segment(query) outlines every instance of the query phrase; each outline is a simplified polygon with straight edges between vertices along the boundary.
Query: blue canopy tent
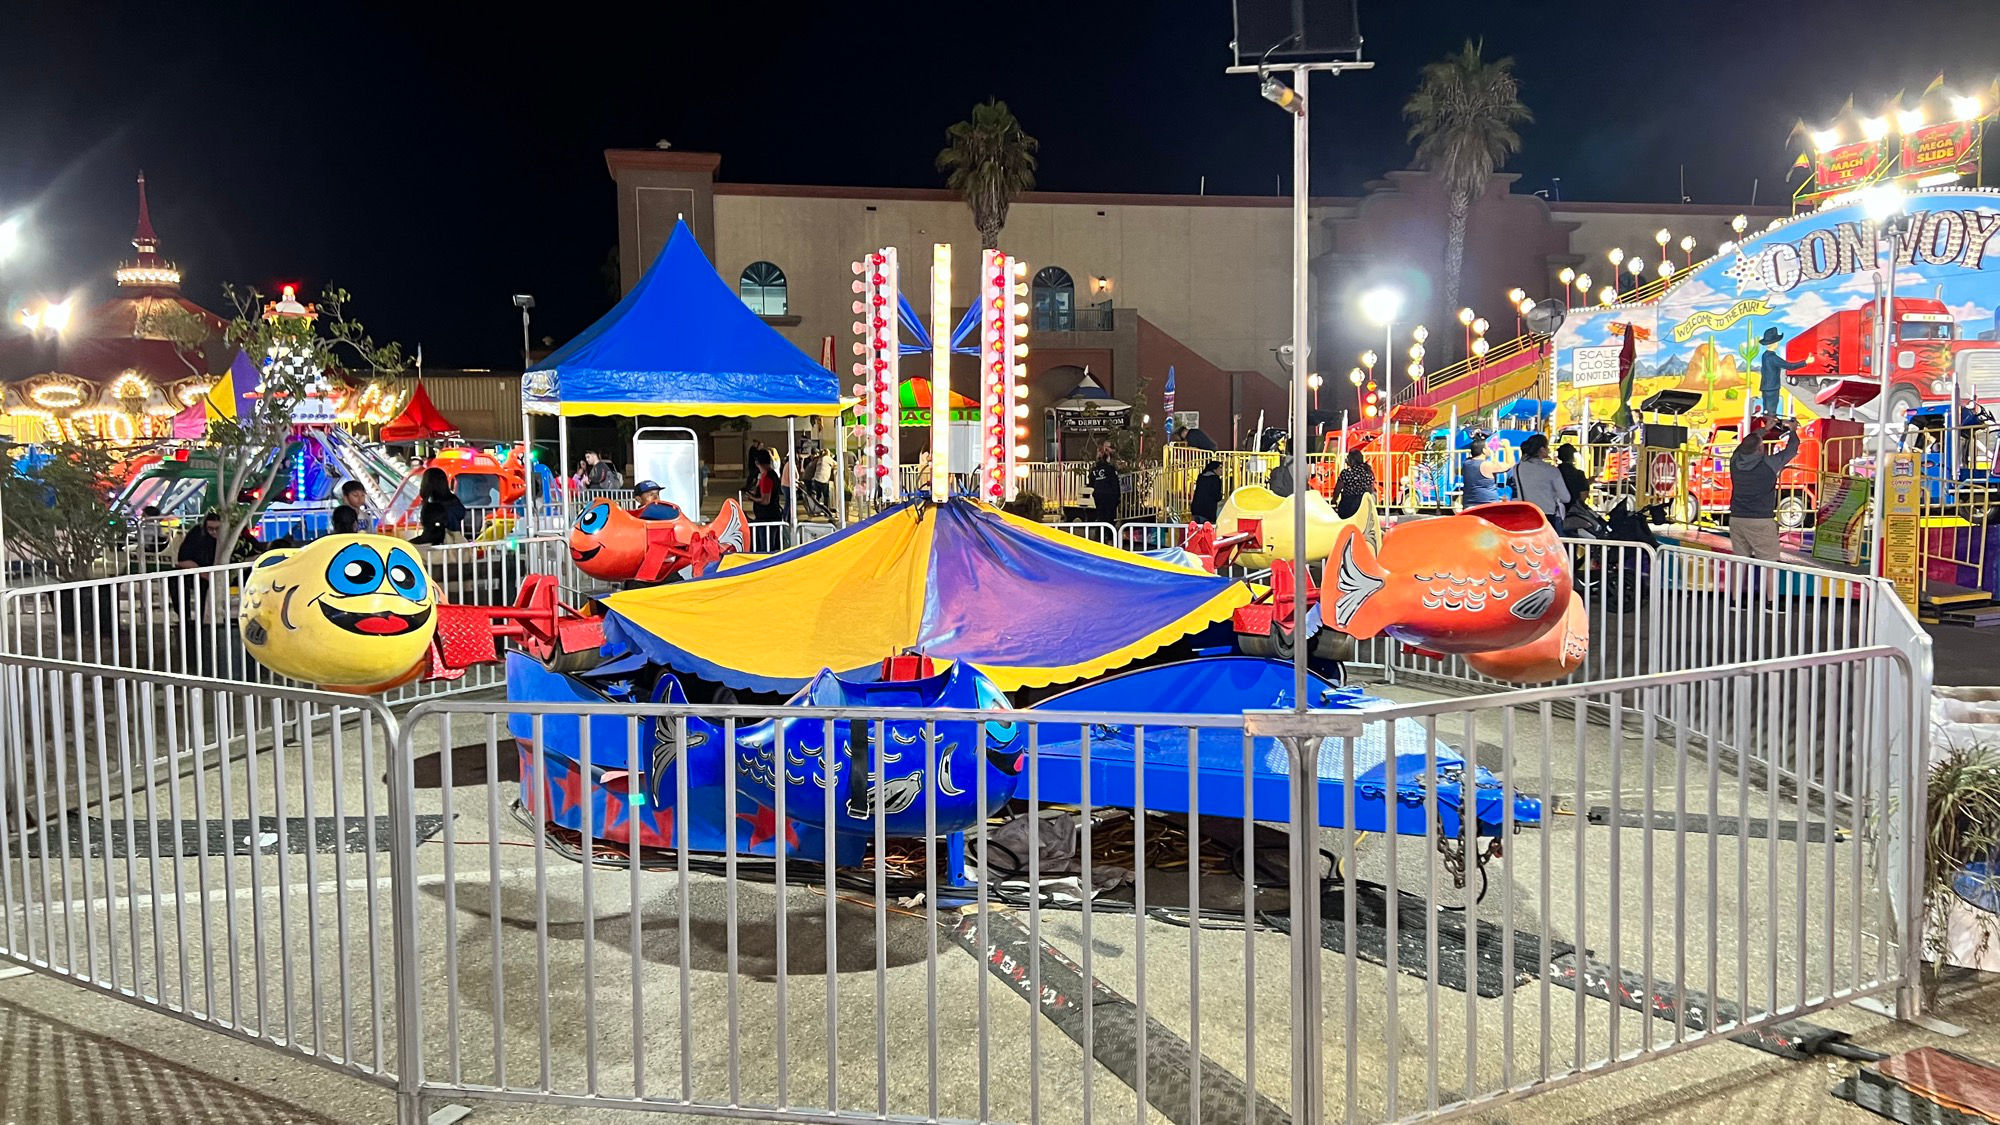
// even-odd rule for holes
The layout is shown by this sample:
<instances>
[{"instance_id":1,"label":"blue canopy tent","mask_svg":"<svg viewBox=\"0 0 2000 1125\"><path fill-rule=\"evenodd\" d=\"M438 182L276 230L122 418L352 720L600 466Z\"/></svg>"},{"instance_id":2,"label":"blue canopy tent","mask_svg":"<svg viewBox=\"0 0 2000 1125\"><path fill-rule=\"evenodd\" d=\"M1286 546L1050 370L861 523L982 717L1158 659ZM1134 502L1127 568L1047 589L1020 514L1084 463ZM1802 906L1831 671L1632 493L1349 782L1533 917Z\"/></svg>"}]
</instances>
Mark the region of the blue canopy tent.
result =
<instances>
[{"instance_id":1,"label":"blue canopy tent","mask_svg":"<svg viewBox=\"0 0 2000 1125\"><path fill-rule=\"evenodd\" d=\"M838 378L763 321L713 268L684 221L678 221L663 250L632 290L592 326L527 370L521 383L525 433L528 413L559 417L559 454L566 472L569 466L567 418L579 416L763 417L787 419L789 447L792 419L802 416L837 418L843 408Z\"/></svg>"},{"instance_id":2,"label":"blue canopy tent","mask_svg":"<svg viewBox=\"0 0 2000 1125\"><path fill-rule=\"evenodd\" d=\"M838 378L764 322L713 269L686 224L679 221L658 258L623 300L588 329L529 369L523 377L523 406L532 413L568 416L641 415L756 417L836 416L842 407Z\"/></svg>"}]
</instances>

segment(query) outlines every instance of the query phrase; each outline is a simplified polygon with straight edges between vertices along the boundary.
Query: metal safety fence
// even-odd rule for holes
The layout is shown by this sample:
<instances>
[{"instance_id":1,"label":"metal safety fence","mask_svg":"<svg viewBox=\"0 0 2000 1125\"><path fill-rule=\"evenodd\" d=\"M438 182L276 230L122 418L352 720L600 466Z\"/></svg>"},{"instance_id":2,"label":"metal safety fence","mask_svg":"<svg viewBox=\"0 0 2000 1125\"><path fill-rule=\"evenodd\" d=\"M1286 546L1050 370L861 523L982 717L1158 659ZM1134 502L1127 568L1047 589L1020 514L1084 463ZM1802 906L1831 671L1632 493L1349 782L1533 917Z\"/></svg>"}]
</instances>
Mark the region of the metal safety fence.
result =
<instances>
[{"instance_id":1,"label":"metal safety fence","mask_svg":"<svg viewBox=\"0 0 2000 1125\"><path fill-rule=\"evenodd\" d=\"M10 652L53 662L70 662L117 669L164 671L230 683L280 683L284 680L248 656L237 632L243 583L255 562L161 570L55 586L12 588L0 593L0 615ZM574 604L603 589L570 566L566 542L556 537L456 543L419 548L440 601L502 606L513 602L527 574L557 574L565 594ZM392 706L438 695L489 689L504 681L499 665L480 665L456 679L420 679L383 695Z\"/></svg>"},{"instance_id":2,"label":"metal safety fence","mask_svg":"<svg viewBox=\"0 0 2000 1125\"><path fill-rule=\"evenodd\" d=\"M411 869L393 853L427 822L396 808L406 791L383 787L395 741L389 712L373 701L291 688L211 681L159 672L134 672L10 655L0 656L0 689L9 703L0 738L0 961L24 965L195 1025L387 1085L398 1068L393 914L399 907L393 873Z\"/></svg>"},{"instance_id":3,"label":"metal safety fence","mask_svg":"<svg viewBox=\"0 0 2000 1125\"><path fill-rule=\"evenodd\" d=\"M415 897L411 1068L418 1096L755 1116L994 1120L1330 1120L1402 1120L1520 1096L1902 987L1914 977L1909 910L1913 715L1874 706L1913 674L1901 651L1879 648L1329 715L1180 716L810 709L777 728L761 709L510 704L507 715L450 700L421 706L406 719L399 769L445 754L418 806L440 813L435 889ZM1818 699L1845 720L1799 752L1806 789L1760 767L1794 731L1758 716L1776 698ZM839 731L881 751L862 797L835 755ZM939 835L940 808L967 797L998 815ZM704 819L751 826L709 849L689 845ZM952 776L947 760L988 764L1002 750L1015 766ZM573 832L537 828L547 811L572 813ZM1391 834L1380 828L1383 792L1398 793Z\"/></svg>"},{"instance_id":4,"label":"metal safety fence","mask_svg":"<svg viewBox=\"0 0 2000 1125\"><path fill-rule=\"evenodd\" d=\"M1829 1006L1890 993L1914 1010L1928 641L1882 582L1642 544L1568 542L1594 653L1568 684L1518 691L1388 641L1357 646L1389 682L1364 709L1207 715L412 700L400 717L380 703L268 683L195 625L231 621L241 568L209 568L9 594L0 607L16 654L0 657L0 958L395 1089L406 1125L440 1103L509 1102L787 1120L1404 1120L1492 1105L1708 1043L1752 1041ZM433 563L433 580L467 594L519 585L486 545L462 544ZM560 539L517 543L518 565L566 571Z\"/></svg>"}]
</instances>

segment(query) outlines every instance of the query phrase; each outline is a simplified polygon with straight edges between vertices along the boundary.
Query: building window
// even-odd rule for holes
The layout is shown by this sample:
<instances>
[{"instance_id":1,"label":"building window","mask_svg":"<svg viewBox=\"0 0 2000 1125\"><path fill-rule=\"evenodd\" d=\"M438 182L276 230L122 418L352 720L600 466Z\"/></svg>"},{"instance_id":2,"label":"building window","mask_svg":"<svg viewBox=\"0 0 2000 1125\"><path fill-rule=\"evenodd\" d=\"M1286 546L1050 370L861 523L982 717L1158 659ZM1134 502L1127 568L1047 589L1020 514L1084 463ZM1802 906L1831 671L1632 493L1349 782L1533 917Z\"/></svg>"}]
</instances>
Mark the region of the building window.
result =
<instances>
[{"instance_id":1,"label":"building window","mask_svg":"<svg viewBox=\"0 0 2000 1125\"><path fill-rule=\"evenodd\" d=\"M1071 275L1061 267L1049 266L1040 270L1033 279L1031 289L1034 331L1041 332L1075 330L1075 287Z\"/></svg>"},{"instance_id":2,"label":"building window","mask_svg":"<svg viewBox=\"0 0 2000 1125\"><path fill-rule=\"evenodd\" d=\"M739 280L739 294L749 308L760 316L779 317L787 315L788 289L786 277L778 267L767 261L756 261L745 268Z\"/></svg>"}]
</instances>

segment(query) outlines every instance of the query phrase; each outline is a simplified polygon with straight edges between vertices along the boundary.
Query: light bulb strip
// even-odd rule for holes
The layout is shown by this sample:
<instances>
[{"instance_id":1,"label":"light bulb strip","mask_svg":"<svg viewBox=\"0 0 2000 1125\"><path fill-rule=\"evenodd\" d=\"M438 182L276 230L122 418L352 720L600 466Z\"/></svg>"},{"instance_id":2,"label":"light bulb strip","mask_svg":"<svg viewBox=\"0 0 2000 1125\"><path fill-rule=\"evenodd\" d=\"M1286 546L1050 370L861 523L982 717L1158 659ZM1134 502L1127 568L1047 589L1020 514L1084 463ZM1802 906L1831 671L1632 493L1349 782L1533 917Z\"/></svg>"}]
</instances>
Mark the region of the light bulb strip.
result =
<instances>
[{"instance_id":1,"label":"light bulb strip","mask_svg":"<svg viewBox=\"0 0 2000 1125\"><path fill-rule=\"evenodd\" d=\"M950 292L952 267L952 246L948 243L935 243L933 249L931 280L931 325L932 347L931 398L931 442L932 472L929 486L933 503L944 503L950 496L950 456L949 423L951 339L952 329Z\"/></svg>"},{"instance_id":2,"label":"light bulb strip","mask_svg":"<svg viewBox=\"0 0 2000 1125\"><path fill-rule=\"evenodd\" d=\"M886 503L898 499L900 371L897 328L899 277L896 248L884 246L856 264L857 319L854 326L859 338L855 344L857 392L864 405L861 448L858 455L873 495Z\"/></svg>"},{"instance_id":3,"label":"light bulb strip","mask_svg":"<svg viewBox=\"0 0 2000 1125\"><path fill-rule=\"evenodd\" d=\"M1017 488L1018 439L1025 439L1025 426L1017 423L1017 395L1024 384L1027 305L1015 299L1017 278L1025 274L1025 264L997 249L982 252L979 292L980 310L979 439L980 457L978 495L989 503L999 504L1011 500Z\"/></svg>"}]
</instances>

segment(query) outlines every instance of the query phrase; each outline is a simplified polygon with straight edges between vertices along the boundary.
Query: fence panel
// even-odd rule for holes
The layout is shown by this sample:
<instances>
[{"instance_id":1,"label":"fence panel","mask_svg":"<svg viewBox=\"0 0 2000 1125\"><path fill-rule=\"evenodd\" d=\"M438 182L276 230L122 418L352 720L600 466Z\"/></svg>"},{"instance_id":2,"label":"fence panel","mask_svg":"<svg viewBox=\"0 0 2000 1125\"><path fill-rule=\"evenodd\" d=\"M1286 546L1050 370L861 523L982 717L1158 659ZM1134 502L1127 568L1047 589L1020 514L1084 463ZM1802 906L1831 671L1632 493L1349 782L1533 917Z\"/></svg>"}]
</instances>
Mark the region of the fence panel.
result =
<instances>
[{"instance_id":1,"label":"fence panel","mask_svg":"<svg viewBox=\"0 0 2000 1125\"><path fill-rule=\"evenodd\" d=\"M0 655L0 680L10 705L0 738L0 960L27 966L196 1025L387 1084L397 1071L390 852L396 825L381 784L394 743L392 720L379 704L329 693L237 684Z\"/></svg>"},{"instance_id":2,"label":"fence panel","mask_svg":"<svg viewBox=\"0 0 2000 1125\"><path fill-rule=\"evenodd\" d=\"M827 709L795 712L776 755L692 753L749 732L767 713L745 708L509 704L507 715L450 702L423 705L409 715L400 769L434 745L458 748L461 771L416 803L441 817L442 893L414 897L423 950L413 966L418 1089L434 1100L499 1100L786 1118L1139 1120L1148 1104L1172 1120L1279 1119L1288 1112L1292 1052L1288 938L1262 919L1291 895L1281 839L1255 823L1285 817L1289 792L1274 743L1245 739L1241 717L1068 715ZM962 834L933 834L957 808L999 808L1009 794L1026 811L1002 825L976 815ZM859 760L876 775L861 785L835 756L836 738L883 749ZM1180 867L1161 859L1204 840ZM524 778L525 805L515 805L510 773ZM546 815L575 828L541 830ZM770 785L774 760L790 784ZM851 829L830 841L818 825Z\"/></svg>"},{"instance_id":3,"label":"fence panel","mask_svg":"<svg viewBox=\"0 0 2000 1125\"><path fill-rule=\"evenodd\" d=\"M237 632L242 582L254 564L249 562L206 568L161 570L66 585L9 589L0 598L12 652L41 659L127 670L170 672L241 684L272 684L284 681L248 656ZM442 600L464 604L510 605L528 573L556 573L566 596L575 603L605 588L573 569L564 539L502 539L424 547L421 553ZM391 703L485 689L502 682L499 665L474 666L461 679L414 682L384 695Z\"/></svg>"},{"instance_id":4,"label":"fence panel","mask_svg":"<svg viewBox=\"0 0 2000 1125\"><path fill-rule=\"evenodd\" d=\"M1452 749L1491 765L1473 816L1449 824L1462 805L1430 786L1410 801L1420 829L1370 840L1347 830L1324 833L1322 842L1345 877L1324 899L1321 960L1301 1020L1324 1029L1323 1054L1310 1066L1330 1107L1346 1106L1348 1120L1405 1120L1489 1105L1901 988L1914 980L1913 933L1897 859L1919 835L1922 814L1906 798L1916 778L1894 749L1909 715L1867 705L1910 687L1911 663L1887 646L1756 665L1722 665L1668 675L1390 707L1345 728L1324 719L1249 715L1251 733L1305 733L1304 754L1333 755L1361 769L1360 747L1382 747L1383 785L1392 791ZM1809 700L1853 719L1821 740L1797 739L1787 723L1761 718ZM1786 756L1816 787L1789 784L1758 763ZM1351 792L1322 796L1354 807Z\"/></svg>"}]
</instances>

